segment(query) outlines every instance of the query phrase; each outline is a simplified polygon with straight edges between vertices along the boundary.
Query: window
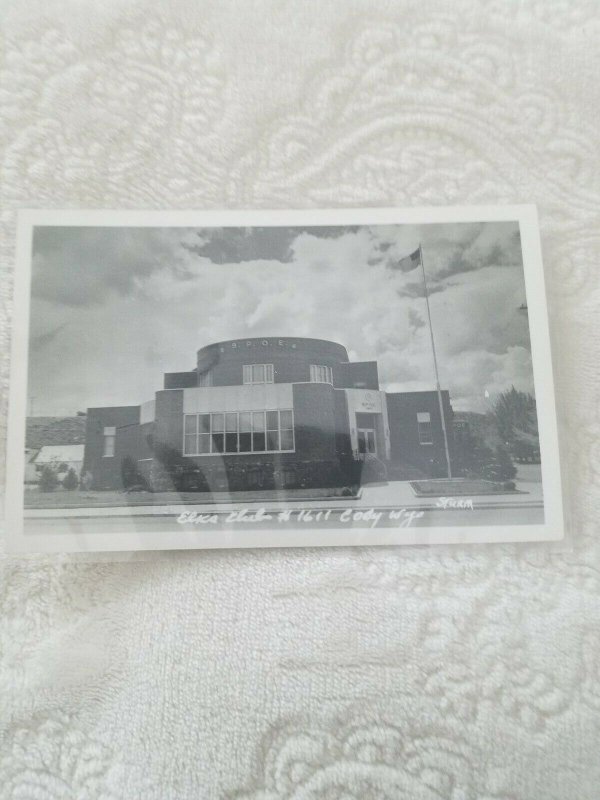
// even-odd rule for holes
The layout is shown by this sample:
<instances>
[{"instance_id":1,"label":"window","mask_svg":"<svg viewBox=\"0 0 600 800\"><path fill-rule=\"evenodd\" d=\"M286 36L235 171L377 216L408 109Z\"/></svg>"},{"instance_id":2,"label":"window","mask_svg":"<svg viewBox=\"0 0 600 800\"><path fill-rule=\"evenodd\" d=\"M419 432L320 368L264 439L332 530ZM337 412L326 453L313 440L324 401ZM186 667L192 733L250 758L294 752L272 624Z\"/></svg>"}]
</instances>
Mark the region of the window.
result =
<instances>
[{"instance_id":1,"label":"window","mask_svg":"<svg viewBox=\"0 0 600 800\"><path fill-rule=\"evenodd\" d=\"M198 387L209 387L213 386L213 377L211 371L206 371L198 375L198 384L197 382Z\"/></svg>"},{"instance_id":2,"label":"window","mask_svg":"<svg viewBox=\"0 0 600 800\"><path fill-rule=\"evenodd\" d=\"M265 424L264 420L265 412L261 411L252 413L252 450L255 452L265 451Z\"/></svg>"},{"instance_id":3,"label":"window","mask_svg":"<svg viewBox=\"0 0 600 800\"><path fill-rule=\"evenodd\" d=\"M104 427L103 432L104 439L103 446L103 457L114 457L115 453L116 427Z\"/></svg>"},{"instance_id":4,"label":"window","mask_svg":"<svg viewBox=\"0 0 600 800\"><path fill-rule=\"evenodd\" d=\"M211 422L211 452L216 453L214 452L220 453L224 452L224 414L220 413L210 414Z\"/></svg>"},{"instance_id":5,"label":"window","mask_svg":"<svg viewBox=\"0 0 600 800\"><path fill-rule=\"evenodd\" d=\"M433 444L431 421L431 416L429 412L418 412L417 415L419 441L421 445L429 445Z\"/></svg>"},{"instance_id":6,"label":"window","mask_svg":"<svg viewBox=\"0 0 600 800\"><path fill-rule=\"evenodd\" d=\"M332 368L328 366L310 365L310 381L313 382L326 383L333 384L332 372Z\"/></svg>"},{"instance_id":7,"label":"window","mask_svg":"<svg viewBox=\"0 0 600 800\"><path fill-rule=\"evenodd\" d=\"M222 453L231 454L241 453L293 451L295 447L294 436L293 410L279 410L227 412L223 413L188 414L184 415L184 456Z\"/></svg>"},{"instance_id":8,"label":"window","mask_svg":"<svg viewBox=\"0 0 600 800\"><path fill-rule=\"evenodd\" d=\"M210 434L211 414L200 414L198 417L198 452L203 454L211 452L211 436Z\"/></svg>"},{"instance_id":9,"label":"window","mask_svg":"<svg viewBox=\"0 0 600 800\"><path fill-rule=\"evenodd\" d=\"M252 364L250 365L243 365L243 384L257 384L274 383L274 364Z\"/></svg>"},{"instance_id":10,"label":"window","mask_svg":"<svg viewBox=\"0 0 600 800\"><path fill-rule=\"evenodd\" d=\"M290 410L282 410L279 412L280 418L280 449L283 451L290 451L295 450L293 418L293 412Z\"/></svg>"},{"instance_id":11,"label":"window","mask_svg":"<svg viewBox=\"0 0 600 800\"><path fill-rule=\"evenodd\" d=\"M275 409L274 411L265 411L266 421L266 449L269 451L277 451L280 449L279 442L279 412Z\"/></svg>"},{"instance_id":12,"label":"window","mask_svg":"<svg viewBox=\"0 0 600 800\"><path fill-rule=\"evenodd\" d=\"M238 416L239 422L239 452L252 452L252 416L251 412L239 412Z\"/></svg>"},{"instance_id":13,"label":"window","mask_svg":"<svg viewBox=\"0 0 600 800\"><path fill-rule=\"evenodd\" d=\"M238 416L236 412L229 412L225 414L225 452L232 453L238 452Z\"/></svg>"},{"instance_id":14,"label":"window","mask_svg":"<svg viewBox=\"0 0 600 800\"><path fill-rule=\"evenodd\" d=\"M197 429L198 417L195 415L189 415L185 417L184 424L184 453L186 455L195 453L197 448Z\"/></svg>"}]
</instances>

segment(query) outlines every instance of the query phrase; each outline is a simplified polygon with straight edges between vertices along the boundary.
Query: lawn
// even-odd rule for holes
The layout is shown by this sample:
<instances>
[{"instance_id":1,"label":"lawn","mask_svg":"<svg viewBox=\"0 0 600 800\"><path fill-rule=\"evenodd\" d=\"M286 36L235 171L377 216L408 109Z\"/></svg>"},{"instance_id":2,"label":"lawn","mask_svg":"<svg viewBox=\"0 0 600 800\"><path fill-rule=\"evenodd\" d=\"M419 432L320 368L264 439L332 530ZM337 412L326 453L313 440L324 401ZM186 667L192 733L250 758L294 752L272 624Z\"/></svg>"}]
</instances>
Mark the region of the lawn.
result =
<instances>
[{"instance_id":1,"label":"lawn","mask_svg":"<svg viewBox=\"0 0 600 800\"><path fill-rule=\"evenodd\" d=\"M412 481L409 483L418 497L429 496L470 496L500 494L519 494L523 492L515 488L508 489L501 483L479 479L445 479Z\"/></svg>"},{"instance_id":2,"label":"lawn","mask_svg":"<svg viewBox=\"0 0 600 800\"><path fill-rule=\"evenodd\" d=\"M144 506L156 506L190 504L207 504L211 503L284 501L310 499L324 499L344 496L344 500L351 500L358 495L342 495L342 487L326 488L246 491L233 493L223 492L157 492L153 493L145 491L128 492L112 490L100 491L73 490L69 491L61 489L50 492L41 492L37 489L26 490L24 505L26 509L125 507Z\"/></svg>"}]
</instances>

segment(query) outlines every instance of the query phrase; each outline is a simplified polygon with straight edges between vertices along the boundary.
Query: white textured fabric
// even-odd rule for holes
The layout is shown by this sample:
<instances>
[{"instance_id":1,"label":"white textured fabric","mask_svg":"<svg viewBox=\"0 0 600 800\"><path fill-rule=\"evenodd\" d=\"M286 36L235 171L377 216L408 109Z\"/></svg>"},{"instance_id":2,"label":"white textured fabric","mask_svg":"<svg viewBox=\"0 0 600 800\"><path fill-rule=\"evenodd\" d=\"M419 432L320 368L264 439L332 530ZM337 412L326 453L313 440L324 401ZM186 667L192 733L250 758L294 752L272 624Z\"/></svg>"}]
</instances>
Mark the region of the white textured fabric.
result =
<instances>
[{"instance_id":1,"label":"white textured fabric","mask_svg":"<svg viewBox=\"0 0 600 800\"><path fill-rule=\"evenodd\" d=\"M366 799L469 800L598 800L600 789L600 537L598 526L600 435L598 358L600 157L600 20L596 0L462 0L197 2L17 0L3 3L4 50L1 79L3 269L1 331L2 429L5 425L15 211L19 207L160 208L289 207L525 202L539 204L550 299L572 537L569 548L499 546L447 549L347 549L177 553L122 562L84 563L73 558L4 559L0 592L1 798L143 798Z\"/></svg>"}]
</instances>

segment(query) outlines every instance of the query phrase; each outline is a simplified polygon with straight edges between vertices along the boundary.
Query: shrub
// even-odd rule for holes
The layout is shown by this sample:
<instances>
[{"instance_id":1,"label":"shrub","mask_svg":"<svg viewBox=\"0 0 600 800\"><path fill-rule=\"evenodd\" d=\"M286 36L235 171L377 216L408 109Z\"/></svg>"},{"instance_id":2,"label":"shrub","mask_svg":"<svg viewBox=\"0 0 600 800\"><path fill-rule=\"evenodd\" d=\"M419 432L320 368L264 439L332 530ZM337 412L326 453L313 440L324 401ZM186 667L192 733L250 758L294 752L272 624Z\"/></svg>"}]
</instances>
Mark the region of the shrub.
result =
<instances>
[{"instance_id":1,"label":"shrub","mask_svg":"<svg viewBox=\"0 0 600 800\"><path fill-rule=\"evenodd\" d=\"M65 477L63 481L63 487L70 491L77 489L79 484L79 480L77 474L73 468L69 468Z\"/></svg>"},{"instance_id":2,"label":"shrub","mask_svg":"<svg viewBox=\"0 0 600 800\"><path fill-rule=\"evenodd\" d=\"M509 453L507 449L502 446L498 446L493 457L483 468L482 475L485 479L501 482L509 481L516 476L516 470Z\"/></svg>"},{"instance_id":3,"label":"shrub","mask_svg":"<svg viewBox=\"0 0 600 800\"><path fill-rule=\"evenodd\" d=\"M46 465L42 469L40 476L39 487L41 492L50 492L56 489L58 485L58 479L55 472L50 466Z\"/></svg>"},{"instance_id":4,"label":"shrub","mask_svg":"<svg viewBox=\"0 0 600 800\"><path fill-rule=\"evenodd\" d=\"M121 475L122 485L124 489L128 489L140 483L140 479L138 474L137 465L131 456L125 456L121 462Z\"/></svg>"},{"instance_id":5,"label":"shrub","mask_svg":"<svg viewBox=\"0 0 600 800\"><path fill-rule=\"evenodd\" d=\"M494 461L494 451L484 443L479 437L473 436L463 454L463 467L468 477L474 478L479 477L486 477L485 472Z\"/></svg>"}]
</instances>

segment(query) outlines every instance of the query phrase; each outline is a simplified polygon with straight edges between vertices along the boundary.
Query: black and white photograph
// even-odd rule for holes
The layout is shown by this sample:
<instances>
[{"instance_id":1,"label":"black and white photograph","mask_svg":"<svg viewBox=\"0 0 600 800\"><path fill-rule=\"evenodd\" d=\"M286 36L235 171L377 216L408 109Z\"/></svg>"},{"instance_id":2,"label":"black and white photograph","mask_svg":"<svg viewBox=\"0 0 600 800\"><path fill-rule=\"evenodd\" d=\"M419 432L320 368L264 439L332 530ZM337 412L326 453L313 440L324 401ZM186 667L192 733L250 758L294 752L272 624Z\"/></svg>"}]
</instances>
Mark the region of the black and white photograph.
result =
<instances>
[{"instance_id":1,"label":"black and white photograph","mask_svg":"<svg viewBox=\"0 0 600 800\"><path fill-rule=\"evenodd\" d=\"M26 321L14 344L25 370L12 376L10 416L12 548L19 550L116 550L357 544L421 544L552 539L563 537L559 467L547 319L535 211L527 206L477 209L186 213L134 212L26 212L21 218L19 320Z\"/></svg>"}]
</instances>

